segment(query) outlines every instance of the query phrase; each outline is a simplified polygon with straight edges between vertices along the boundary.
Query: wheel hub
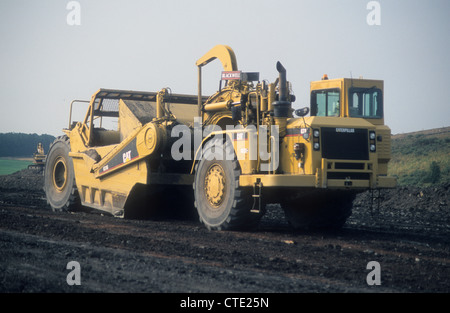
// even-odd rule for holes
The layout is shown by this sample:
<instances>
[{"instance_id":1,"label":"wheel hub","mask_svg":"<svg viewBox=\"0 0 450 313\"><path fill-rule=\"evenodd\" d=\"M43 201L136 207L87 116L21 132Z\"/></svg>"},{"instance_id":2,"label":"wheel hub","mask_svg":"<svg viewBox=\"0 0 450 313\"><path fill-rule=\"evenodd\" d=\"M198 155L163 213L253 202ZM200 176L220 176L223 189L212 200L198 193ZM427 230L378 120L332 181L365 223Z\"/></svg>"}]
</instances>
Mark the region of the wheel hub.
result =
<instances>
[{"instance_id":1,"label":"wheel hub","mask_svg":"<svg viewBox=\"0 0 450 313\"><path fill-rule=\"evenodd\" d=\"M53 168L53 184L57 191L62 191L66 185L67 181L67 167L64 159L60 157L60 158L57 159Z\"/></svg>"},{"instance_id":2,"label":"wheel hub","mask_svg":"<svg viewBox=\"0 0 450 313\"><path fill-rule=\"evenodd\" d=\"M219 164L213 164L208 170L205 177L205 189L206 197L210 204L214 207L218 207L222 203L224 198L225 182L225 177L223 169Z\"/></svg>"}]
</instances>

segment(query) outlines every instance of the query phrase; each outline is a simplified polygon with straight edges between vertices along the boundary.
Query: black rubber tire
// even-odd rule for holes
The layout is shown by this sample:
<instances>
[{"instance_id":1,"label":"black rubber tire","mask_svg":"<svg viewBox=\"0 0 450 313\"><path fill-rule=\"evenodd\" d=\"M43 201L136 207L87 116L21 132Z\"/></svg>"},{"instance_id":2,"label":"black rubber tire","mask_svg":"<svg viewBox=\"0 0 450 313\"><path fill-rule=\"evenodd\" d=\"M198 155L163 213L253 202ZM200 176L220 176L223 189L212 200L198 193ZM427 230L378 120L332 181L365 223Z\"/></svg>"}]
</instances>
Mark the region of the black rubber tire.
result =
<instances>
[{"instance_id":1,"label":"black rubber tire","mask_svg":"<svg viewBox=\"0 0 450 313\"><path fill-rule=\"evenodd\" d=\"M356 193L344 191L328 191L326 192L314 193L311 195L302 197L295 201L284 201L280 204L284 210L286 218L291 227L296 230L314 230L321 229L336 230L341 229L352 212L353 202Z\"/></svg>"},{"instance_id":2,"label":"black rubber tire","mask_svg":"<svg viewBox=\"0 0 450 313\"><path fill-rule=\"evenodd\" d=\"M44 171L44 190L46 194L47 202L54 211L73 211L78 210L81 206L79 197L76 186L75 180L74 169L72 160L69 156L70 146L69 138L65 135L57 138L52 144L46 159L46 163Z\"/></svg>"},{"instance_id":3,"label":"black rubber tire","mask_svg":"<svg viewBox=\"0 0 450 313\"><path fill-rule=\"evenodd\" d=\"M256 225L255 220L255 214L250 212L253 201L250 189L239 187L239 177L241 172L238 160L234 159L228 161L225 156L234 148L229 144L223 142L222 155L224 156L222 160L212 159L208 161L208 157L211 156L213 147L221 146L219 139L213 139L205 144L202 158L195 166L196 171L194 185L193 183L195 201L194 204L197 210L200 221L210 230L230 230L247 229ZM212 169L216 169L222 173L224 180L221 200L215 205L209 200L204 187L208 188L206 183L208 172Z\"/></svg>"}]
</instances>

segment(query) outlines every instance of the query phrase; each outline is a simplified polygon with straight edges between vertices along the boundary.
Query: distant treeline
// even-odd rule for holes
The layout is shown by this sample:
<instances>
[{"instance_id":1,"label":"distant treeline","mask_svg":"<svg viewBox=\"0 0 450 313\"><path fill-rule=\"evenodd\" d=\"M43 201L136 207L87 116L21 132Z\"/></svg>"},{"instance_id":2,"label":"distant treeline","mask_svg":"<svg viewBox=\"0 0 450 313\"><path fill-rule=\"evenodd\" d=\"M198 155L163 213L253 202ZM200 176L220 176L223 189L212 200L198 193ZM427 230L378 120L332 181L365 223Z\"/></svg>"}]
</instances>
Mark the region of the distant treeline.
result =
<instances>
[{"instance_id":1,"label":"distant treeline","mask_svg":"<svg viewBox=\"0 0 450 313\"><path fill-rule=\"evenodd\" d=\"M55 140L55 137L50 135L45 134L41 135L34 134L16 133L0 133L0 157L32 157L35 152L36 152L38 143L42 143L44 149L44 153L47 154L51 143Z\"/></svg>"}]
</instances>

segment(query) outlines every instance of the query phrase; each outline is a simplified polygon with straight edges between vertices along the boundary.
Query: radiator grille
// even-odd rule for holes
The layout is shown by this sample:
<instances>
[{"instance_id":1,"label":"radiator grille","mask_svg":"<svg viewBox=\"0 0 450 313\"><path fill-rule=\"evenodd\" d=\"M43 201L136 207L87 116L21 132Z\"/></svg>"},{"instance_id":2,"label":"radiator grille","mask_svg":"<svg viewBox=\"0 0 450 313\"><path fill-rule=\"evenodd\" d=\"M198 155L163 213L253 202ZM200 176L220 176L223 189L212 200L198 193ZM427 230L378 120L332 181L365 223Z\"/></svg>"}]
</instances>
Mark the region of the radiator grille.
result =
<instances>
[{"instance_id":1,"label":"radiator grille","mask_svg":"<svg viewBox=\"0 0 450 313\"><path fill-rule=\"evenodd\" d=\"M322 157L328 159L355 160L369 160L368 137L368 129L353 129L331 128L325 127L321 129L322 149Z\"/></svg>"}]
</instances>

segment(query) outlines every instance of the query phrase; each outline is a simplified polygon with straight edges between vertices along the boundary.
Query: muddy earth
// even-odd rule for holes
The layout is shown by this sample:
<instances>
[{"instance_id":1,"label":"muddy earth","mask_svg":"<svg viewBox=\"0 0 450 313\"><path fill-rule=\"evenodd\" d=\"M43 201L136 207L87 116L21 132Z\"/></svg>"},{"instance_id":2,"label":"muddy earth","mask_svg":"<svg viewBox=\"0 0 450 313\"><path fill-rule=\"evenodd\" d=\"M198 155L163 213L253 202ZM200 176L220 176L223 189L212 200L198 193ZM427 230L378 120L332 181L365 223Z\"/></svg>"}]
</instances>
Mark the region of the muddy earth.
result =
<instances>
[{"instance_id":1,"label":"muddy earth","mask_svg":"<svg viewBox=\"0 0 450 313\"><path fill-rule=\"evenodd\" d=\"M54 212L47 206L42 186L44 177L31 170L24 170L14 174L0 177L0 293L116 292L121 293L197 293L189 300L202 298L198 293L253 293L265 299L264 293L410 293L450 293L450 233L449 186L425 188L400 187L395 190L383 191L381 197L372 202L372 194L368 192L360 194L355 201L353 213L341 231L329 232L294 232L290 228L279 205L270 205L257 230L249 232L209 231L196 220L132 220L120 219L94 212ZM80 266L71 266L71 261L76 261ZM180 306L178 299L173 305Z\"/></svg>"}]
</instances>

